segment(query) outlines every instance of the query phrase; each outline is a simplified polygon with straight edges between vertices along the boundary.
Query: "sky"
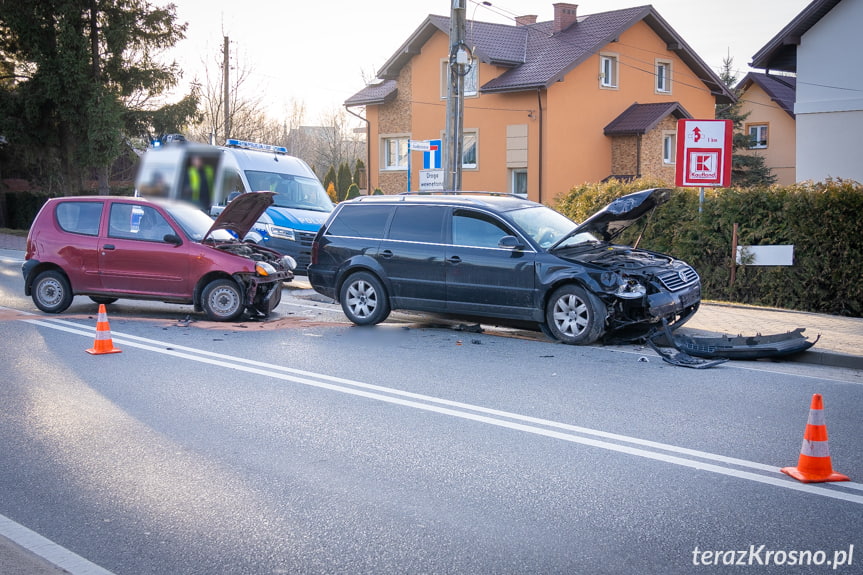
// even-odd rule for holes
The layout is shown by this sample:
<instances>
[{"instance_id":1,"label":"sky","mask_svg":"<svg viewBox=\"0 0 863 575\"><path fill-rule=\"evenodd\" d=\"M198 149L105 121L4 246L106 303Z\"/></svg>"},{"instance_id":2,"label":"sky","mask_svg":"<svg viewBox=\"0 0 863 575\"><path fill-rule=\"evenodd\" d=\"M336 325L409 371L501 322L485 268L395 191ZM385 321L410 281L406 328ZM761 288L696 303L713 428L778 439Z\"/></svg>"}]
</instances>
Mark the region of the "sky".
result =
<instances>
[{"instance_id":1,"label":"sky","mask_svg":"<svg viewBox=\"0 0 863 575\"><path fill-rule=\"evenodd\" d=\"M305 124L312 125L343 107L343 102L362 88L430 14L449 16L452 0L155 0L156 5L174 4L179 21L189 23L185 37L164 58L178 61L184 72L183 82L205 81L205 69L211 78L219 79L224 36L229 36L233 68L248 73L243 89L262 96L269 116L279 120L288 118L293 102L305 105ZM726 57L731 57L738 79L747 74L752 56L807 6L812 0L570 0L582 15L650 4L710 67L719 72ZM478 0L466 0L468 25L471 20L512 24L516 15L536 14L539 22L553 20L553 0L492 0L490 7Z\"/></svg>"}]
</instances>

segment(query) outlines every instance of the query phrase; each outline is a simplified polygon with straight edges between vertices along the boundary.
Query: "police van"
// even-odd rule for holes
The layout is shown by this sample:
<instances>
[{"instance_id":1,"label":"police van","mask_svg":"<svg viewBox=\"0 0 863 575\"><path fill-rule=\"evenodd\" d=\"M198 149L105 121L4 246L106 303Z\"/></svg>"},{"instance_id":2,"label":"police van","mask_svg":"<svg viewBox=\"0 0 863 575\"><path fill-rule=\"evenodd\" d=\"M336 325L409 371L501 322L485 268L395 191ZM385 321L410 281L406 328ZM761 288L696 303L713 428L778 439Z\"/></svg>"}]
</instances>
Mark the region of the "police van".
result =
<instances>
[{"instance_id":1,"label":"police van","mask_svg":"<svg viewBox=\"0 0 863 575\"><path fill-rule=\"evenodd\" d=\"M296 273L305 274L310 261L312 241L334 207L329 197L315 174L305 162L288 154L286 148L233 139L228 139L225 146L212 146L187 142L180 136L174 135L154 145L143 156L136 181L136 195L174 198L194 203L213 216L217 215L236 194L254 191L275 191L274 202L259 219L244 239L270 248L291 256L297 261Z\"/></svg>"}]
</instances>

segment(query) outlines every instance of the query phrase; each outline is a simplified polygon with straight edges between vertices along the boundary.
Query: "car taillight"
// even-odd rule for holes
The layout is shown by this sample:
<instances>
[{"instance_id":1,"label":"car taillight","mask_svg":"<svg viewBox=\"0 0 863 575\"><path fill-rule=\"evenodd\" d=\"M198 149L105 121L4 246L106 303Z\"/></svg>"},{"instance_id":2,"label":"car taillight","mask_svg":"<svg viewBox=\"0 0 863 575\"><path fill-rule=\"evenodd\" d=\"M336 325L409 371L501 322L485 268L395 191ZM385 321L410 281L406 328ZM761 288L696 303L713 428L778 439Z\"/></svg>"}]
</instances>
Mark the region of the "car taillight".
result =
<instances>
[{"instance_id":1,"label":"car taillight","mask_svg":"<svg viewBox=\"0 0 863 575\"><path fill-rule=\"evenodd\" d=\"M311 248L311 264L318 264L318 259L319 243L316 238L313 242Z\"/></svg>"}]
</instances>

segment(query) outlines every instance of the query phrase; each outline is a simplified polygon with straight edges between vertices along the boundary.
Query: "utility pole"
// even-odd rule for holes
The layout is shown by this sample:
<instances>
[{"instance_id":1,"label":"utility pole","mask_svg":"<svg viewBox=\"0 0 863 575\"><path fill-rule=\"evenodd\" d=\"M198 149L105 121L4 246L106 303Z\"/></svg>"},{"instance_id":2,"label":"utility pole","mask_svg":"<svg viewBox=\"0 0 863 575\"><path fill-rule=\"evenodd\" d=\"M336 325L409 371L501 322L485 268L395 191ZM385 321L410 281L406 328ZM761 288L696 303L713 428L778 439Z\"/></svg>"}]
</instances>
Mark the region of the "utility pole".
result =
<instances>
[{"instance_id":1,"label":"utility pole","mask_svg":"<svg viewBox=\"0 0 863 575\"><path fill-rule=\"evenodd\" d=\"M456 191L461 190L462 184L463 128L464 96L464 78L472 63L470 51L465 42L466 28L466 15L465 0L452 0L450 31L449 82L447 94L446 121L443 162L445 190Z\"/></svg>"},{"instance_id":2,"label":"utility pole","mask_svg":"<svg viewBox=\"0 0 863 575\"><path fill-rule=\"evenodd\" d=\"M224 109L224 136L226 140L230 137L230 113L229 98L230 94L229 83L229 60L229 37L224 35L223 60L223 87Z\"/></svg>"}]
</instances>

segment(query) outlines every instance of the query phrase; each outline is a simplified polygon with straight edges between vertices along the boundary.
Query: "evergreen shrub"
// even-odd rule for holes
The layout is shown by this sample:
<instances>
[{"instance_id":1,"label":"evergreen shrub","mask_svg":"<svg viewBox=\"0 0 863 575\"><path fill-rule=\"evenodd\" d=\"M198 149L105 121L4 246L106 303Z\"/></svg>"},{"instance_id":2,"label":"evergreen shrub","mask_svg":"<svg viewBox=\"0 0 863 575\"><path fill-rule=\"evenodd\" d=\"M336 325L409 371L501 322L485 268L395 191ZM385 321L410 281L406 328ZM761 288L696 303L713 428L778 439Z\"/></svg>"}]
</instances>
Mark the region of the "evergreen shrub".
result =
<instances>
[{"instance_id":1,"label":"evergreen shrub","mask_svg":"<svg viewBox=\"0 0 863 575\"><path fill-rule=\"evenodd\" d=\"M619 243L632 244L639 240L639 247L670 254L690 263L701 275L704 299L727 301L857 317L863 316L863 220L863 186L853 181L830 180L820 183L809 182L788 186L706 189L704 203L700 202L698 189L677 188L669 201L644 221L639 222L618 239ZM643 189L663 186L658 182L642 179L627 183L614 181L603 184L588 184L574 188L553 206L575 221L581 221L617 197ZM735 222L738 226L738 245L794 245L793 266L770 266L736 265L734 284L730 282L733 262L732 239Z\"/></svg>"}]
</instances>

